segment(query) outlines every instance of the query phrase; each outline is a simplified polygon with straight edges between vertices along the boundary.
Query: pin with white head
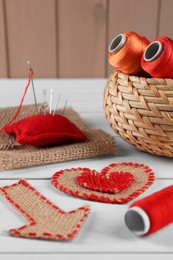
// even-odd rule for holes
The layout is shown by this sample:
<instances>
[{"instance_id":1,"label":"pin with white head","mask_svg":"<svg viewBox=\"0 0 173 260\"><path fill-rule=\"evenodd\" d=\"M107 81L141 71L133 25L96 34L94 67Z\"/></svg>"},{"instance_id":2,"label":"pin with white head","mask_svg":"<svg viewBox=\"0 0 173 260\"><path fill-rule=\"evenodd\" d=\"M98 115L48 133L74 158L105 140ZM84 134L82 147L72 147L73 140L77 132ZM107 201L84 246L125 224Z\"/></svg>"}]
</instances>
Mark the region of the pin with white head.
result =
<instances>
[{"instance_id":1,"label":"pin with white head","mask_svg":"<svg viewBox=\"0 0 173 260\"><path fill-rule=\"evenodd\" d=\"M34 84L32 75L31 77L31 81L32 87L34 98L35 103L37 111L38 112L39 112L38 109L37 101L36 96ZM31 69L30 62L29 60L28 62L28 69L30 70Z\"/></svg>"},{"instance_id":2,"label":"pin with white head","mask_svg":"<svg viewBox=\"0 0 173 260\"><path fill-rule=\"evenodd\" d=\"M50 94L50 115L52 112L52 107L53 93L53 89L51 89Z\"/></svg>"},{"instance_id":3,"label":"pin with white head","mask_svg":"<svg viewBox=\"0 0 173 260\"><path fill-rule=\"evenodd\" d=\"M44 98L44 116L46 113L46 90L44 88L43 92Z\"/></svg>"},{"instance_id":4,"label":"pin with white head","mask_svg":"<svg viewBox=\"0 0 173 260\"><path fill-rule=\"evenodd\" d=\"M55 106L54 110L53 115L55 115L58 105L60 100L61 94L58 96L58 100Z\"/></svg>"}]
</instances>

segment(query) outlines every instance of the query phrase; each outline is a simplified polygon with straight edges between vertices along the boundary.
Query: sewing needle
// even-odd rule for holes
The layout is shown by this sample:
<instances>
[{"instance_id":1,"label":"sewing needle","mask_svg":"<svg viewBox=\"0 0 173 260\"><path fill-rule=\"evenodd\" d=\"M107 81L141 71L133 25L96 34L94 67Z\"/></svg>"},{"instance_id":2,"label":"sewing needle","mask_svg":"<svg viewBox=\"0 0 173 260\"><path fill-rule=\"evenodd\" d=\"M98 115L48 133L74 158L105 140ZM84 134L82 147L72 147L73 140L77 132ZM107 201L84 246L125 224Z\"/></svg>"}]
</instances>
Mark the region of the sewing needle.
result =
<instances>
[{"instance_id":1,"label":"sewing needle","mask_svg":"<svg viewBox=\"0 0 173 260\"><path fill-rule=\"evenodd\" d=\"M52 105L53 93L53 89L51 89L50 94L50 115L52 111Z\"/></svg>"},{"instance_id":2,"label":"sewing needle","mask_svg":"<svg viewBox=\"0 0 173 260\"><path fill-rule=\"evenodd\" d=\"M67 105L67 101L66 99L65 104L62 112L62 116L65 112L66 106Z\"/></svg>"},{"instance_id":3,"label":"sewing needle","mask_svg":"<svg viewBox=\"0 0 173 260\"><path fill-rule=\"evenodd\" d=\"M44 116L46 113L46 90L44 88L43 92L44 98Z\"/></svg>"},{"instance_id":4,"label":"sewing needle","mask_svg":"<svg viewBox=\"0 0 173 260\"><path fill-rule=\"evenodd\" d=\"M56 111L57 108L60 100L61 94L60 94L58 98L58 100L54 109L54 111L53 115L55 115Z\"/></svg>"}]
</instances>

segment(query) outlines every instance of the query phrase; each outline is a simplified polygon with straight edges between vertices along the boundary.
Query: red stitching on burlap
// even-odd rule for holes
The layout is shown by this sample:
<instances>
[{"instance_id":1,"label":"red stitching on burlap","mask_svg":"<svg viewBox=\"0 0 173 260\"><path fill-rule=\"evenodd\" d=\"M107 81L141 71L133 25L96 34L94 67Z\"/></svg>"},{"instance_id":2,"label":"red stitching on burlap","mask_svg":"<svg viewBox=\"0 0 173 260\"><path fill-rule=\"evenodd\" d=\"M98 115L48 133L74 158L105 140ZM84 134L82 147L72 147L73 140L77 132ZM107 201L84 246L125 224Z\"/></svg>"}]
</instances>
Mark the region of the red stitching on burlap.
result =
<instances>
[{"instance_id":1,"label":"red stitching on burlap","mask_svg":"<svg viewBox=\"0 0 173 260\"><path fill-rule=\"evenodd\" d=\"M58 233L55 237L59 239L62 239L63 237L63 236L59 234Z\"/></svg>"},{"instance_id":2,"label":"red stitching on burlap","mask_svg":"<svg viewBox=\"0 0 173 260\"><path fill-rule=\"evenodd\" d=\"M13 235L18 236L22 236L22 234L20 231L24 229L28 226L32 226L37 224L37 222L13 200L8 196L8 194L5 189L16 186L19 184L21 184L26 187L33 191L34 191L35 195L40 197L42 199L48 204L50 205L61 214L65 214L66 212L62 210L51 202L45 197L40 193L33 187L23 179L22 179L18 181L20 182L11 185L0 188L4 197L23 215L28 219L29 223L28 225L25 225L17 229L10 229L9 232L10 233ZM52 237L53 240L53 238L66 239L73 238L76 234L82 225L78 223L83 223L88 215L90 211L90 207L86 206L87 207L81 207L76 210L70 211L73 212L77 212L75 211L81 210L85 212L79 221L76 225L72 232L73 233L68 234L65 236L59 235L61 234L56 234L56 235L46 232L43 233L42 236L43 237L47 238ZM33 232L29 232L25 234L25 236L32 237L36 237L37 235L37 233Z\"/></svg>"},{"instance_id":3,"label":"red stitching on burlap","mask_svg":"<svg viewBox=\"0 0 173 260\"><path fill-rule=\"evenodd\" d=\"M29 236L36 236L36 233L34 232L29 232L29 234L28 232Z\"/></svg>"},{"instance_id":4,"label":"red stitching on burlap","mask_svg":"<svg viewBox=\"0 0 173 260\"><path fill-rule=\"evenodd\" d=\"M100 197L94 194L88 195L85 193L80 193L79 191L75 192L70 189L70 190L65 187L62 184L61 186L61 190L58 186L58 178L60 175L73 170L74 171L87 171L91 169L87 168L83 168L79 167L80 168L74 168L62 170L60 172L56 172L52 177L51 182L54 186L62 191L63 191L64 188L66 188L66 191L65 192L74 196L81 197L79 198L84 198L88 200L104 202L110 203L123 204L128 202L136 197L146 190L153 182L155 180L154 173L151 168L143 164L128 162L123 162L121 163L113 163L104 168L101 172L104 174L105 174L113 167L115 167L121 165L130 166L134 166L135 168L142 167L147 174L148 172L148 180L146 184L141 188L137 190L125 198L121 198L117 199L116 198L112 199L103 195Z\"/></svg>"},{"instance_id":5,"label":"red stitching on burlap","mask_svg":"<svg viewBox=\"0 0 173 260\"><path fill-rule=\"evenodd\" d=\"M18 230L12 229L11 228L10 232L16 235L20 235L21 234Z\"/></svg>"},{"instance_id":6,"label":"red stitching on burlap","mask_svg":"<svg viewBox=\"0 0 173 260\"><path fill-rule=\"evenodd\" d=\"M131 185L134 180L134 176L130 173L128 172L118 171L114 172L114 171L109 172L109 175L106 171L102 171L99 173L96 171L92 170L83 171L83 172L77 176L76 180L79 185L85 188L96 191L111 193L115 194L122 191ZM62 186L60 190L63 190Z\"/></svg>"},{"instance_id":7,"label":"red stitching on burlap","mask_svg":"<svg viewBox=\"0 0 173 260\"><path fill-rule=\"evenodd\" d=\"M51 233L45 232L42 234L45 236L53 236Z\"/></svg>"}]
</instances>

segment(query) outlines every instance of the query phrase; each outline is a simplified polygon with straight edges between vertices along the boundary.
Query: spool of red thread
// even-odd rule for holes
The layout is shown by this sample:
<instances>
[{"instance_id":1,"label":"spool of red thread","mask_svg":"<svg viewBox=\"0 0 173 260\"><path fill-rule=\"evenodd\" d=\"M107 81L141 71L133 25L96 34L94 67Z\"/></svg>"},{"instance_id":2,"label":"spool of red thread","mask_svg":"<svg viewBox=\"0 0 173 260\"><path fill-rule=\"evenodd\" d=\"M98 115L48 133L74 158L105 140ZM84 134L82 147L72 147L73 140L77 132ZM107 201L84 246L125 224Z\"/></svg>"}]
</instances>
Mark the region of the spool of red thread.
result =
<instances>
[{"instance_id":1,"label":"spool of red thread","mask_svg":"<svg viewBox=\"0 0 173 260\"><path fill-rule=\"evenodd\" d=\"M109 62L115 69L125 73L127 74L136 75L141 75L146 74L143 70L141 66L141 58L145 49L149 45L149 41L144 37L139 36L137 33L133 32L125 32L127 33L117 35L111 42L109 47L109 51L108 58Z\"/></svg>"},{"instance_id":2,"label":"spool of red thread","mask_svg":"<svg viewBox=\"0 0 173 260\"><path fill-rule=\"evenodd\" d=\"M128 228L134 233L139 236L148 235L157 231L164 227L173 222L173 185L170 186L160 191L156 192L149 196L132 204L128 210L125 215L125 221Z\"/></svg>"},{"instance_id":3,"label":"spool of red thread","mask_svg":"<svg viewBox=\"0 0 173 260\"><path fill-rule=\"evenodd\" d=\"M146 48L142 57L141 61L141 65L144 70L153 77L156 78L173 78L173 42L170 38L166 37L159 37Z\"/></svg>"}]
</instances>

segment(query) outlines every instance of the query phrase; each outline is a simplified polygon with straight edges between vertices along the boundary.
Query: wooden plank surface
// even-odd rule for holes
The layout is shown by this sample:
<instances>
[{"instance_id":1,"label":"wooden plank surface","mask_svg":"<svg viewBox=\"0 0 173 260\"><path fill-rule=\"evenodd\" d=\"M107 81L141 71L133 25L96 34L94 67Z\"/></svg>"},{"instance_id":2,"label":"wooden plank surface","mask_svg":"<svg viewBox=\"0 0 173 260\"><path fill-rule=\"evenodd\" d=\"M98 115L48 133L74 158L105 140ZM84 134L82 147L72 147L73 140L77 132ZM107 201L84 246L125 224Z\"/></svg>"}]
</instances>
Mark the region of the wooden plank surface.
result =
<instances>
[{"instance_id":1,"label":"wooden plank surface","mask_svg":"<svg viewBox=\"0 0 173 260\"><path fill-rule=\"evenodd\" d=\"M71 253L76 255L76 259L78 259L77 254L82 253L87 253L92 254L97 253L110 254L133 253L144 254L161 253L173 253L172 245L173 241L173 225L169 225L158 232L146 237L138 237L131 232L129 230L125 224L124 217L128 208L132 203L132 201L126 204L121 205L89 201L71 196L61 192L51 185L50 180L38 180L30 180L29 183L42 194L55 204L65 211L68 212L84 205L89 204L91 208L91 212L85 222L78 234L75 238L69 241L48 241L36 239L30 239L14 237L9 236L7 232L9 229L18 228L27 223L20 214L10 205L8 201L0 196L1 221L0 222L0 253L26 253L30 254L43 253L49 254L53 253L60 254ZM133 200L133 202L149 195L170 185L172 180L156 180L152 186L139 196ZM10 180L1 180L0 186L10 185L15 183L18 181ZM87 167L91 167L89 163Z\"/></svg>"},{"instance_id":2,"label":"wooden plank surface","mask_svg":"<svg viewBox=\"0 0 173 260\"><path fill-rule=\"evenodd\" d=\"M58 0L58 10L59 48L59 77L73 77L105 77L105 53L106 31L106 0L62 0Z\"/></svg>"},{"instance_id":3,"label":"wooden plank surface","mask_svg":"<svg viewBox=\"0 0 173 260\"><path fill-rule=\"evenodd\" d=\"M55 40L56 36L55 29L55 0L17 0L13 1L9 0L6 0L7 22L8 41L9 51L10 73L10 77L27 77L27 62L29 59L35 71L35 77L56 77L56 44Z\"/></svg>"},{"instance_id":4,"label":"wooden plank surface","mask_svg":"<svg viewBox=\"0 0 173 260\"><path fill-rule=\"evenodd\" d=\"M135 0L123 0L119 1L111 0L109 2L109 14L108 33L108 37L107 50L111 41L114 37L120 33L123 33L129 31L134 31L146 37L150 40L155 39L157 32L158 7L159 0L147 0L143 1ZM107 61L108 69L108 75L114 70L112 66L110 66Z\"/></svg>"},{"instance_id":5,"label":"wooden plank surface","mask_svg":"<svg viewBox=\"0 0 173 260\"><path fill-rule=\"evenodd\" d=\"M7 47L6 43L5 26L5 20L4 5L4 1L2 0L0 0L0 60L1 58L0 65L0 77L4 77L4 78L8 76L7 67Z\"/></svg>"},{"instance_id":6,"label":"wooden plank surface","mask_svg":"<svg viewBox=\"0 0 173 260\"><path fill-rule=\"evenodd\" d=\"M151 259L148 257L152 257L152 260L163 260L163 254L145 254L147 253L143 254L136 253L138 254L132 253L125 254L121 253L119 254L113 253L115 254L109 253L105 253L107 254L102 253L92 254L84 253L76 254L68 253L64 254L60 253L53 253L43 254L39 253L35 254L29 254L22 253L18 254L15 254L15 258L19 260L30 260L32 256L32 260L47 260L49 257L49 260L57 260L57 258L61 258L61 260L75 260L79 259L86 260L90 257L94 260L116 260L126 260L128 256L128 260L142 260ZM14 260L14 255L12 254L1 254L0 256L1 256L3 260ZM173 255L172 253L166 254L164 252L164 260L172 260Z\"/></svg>"},{"instance_id":7,"label":"wooden plank surface","mask_svg":"<svg viewBox=\"0 0 173 260\"><path fill-rule=\"evenodd\" d=\"M68 100L68 105L78 112L85 121L90 127L104 130L114 136L117 143L117 148L115 154L102 157L93 158L86 160L78 160L59 163L37 167L4 171L0 171L0 179L9 178L26 178L30 179L45 178L49 178L54 173L62 169L76 167L90 167L91 169L95 169L99 171L106 166L114 162L121 162L125 161L130 162L136 162L145 164L152 168L155 173L157 178L161 179L163 178L168 179L173 178L172 167L172 158L169 158L161 156L160 157L144 152L138 150L130 144L128 144L113 132L105 118L105 114L103 108L103 94L106 80L100 79L92 79L88 80L80 79L69 79L45 80L35 79L36 94L38 102L43 102L43 97L42 90L46 88L47 94L47 99L49 102L49 94L52 87L54 89L53 102L53 109L56 103L59 93L61 93L61 99L58 107L63 107L66 99ZM14 106L17 106L27 80L0 80L0 107ZM34 103L32 89L30 88L25 99L25 103L31 104Z\"/></svg>"},{"instance_id":8,"label":"wooden plank surface","mask_svg":"<svg viewBox=\"0 0 173 260\"><path fill-rule=\"evenodd\" d=\"M173 31L171 23L173 18L173 1L171 0L161 0L160 13L159 30L159 36L166 36L172 38L173 38Z\"/></svg>"},{"instance_id":9,"label":"wooden plank surface","mask_svg":"<svg viewBox=\"0 0 173 260\"><path fill-rule=\"evenodd\" d=\"M137 150L125 142L119 137L115 136L117 143L117 150L115 155L105 156L90 159L67 162L11 171L0 171L0 187L13 184L20 178L25 178L29 179L29 183L34 187L42 194L65 211L69 211L81 206L89 203L91 207L91 212L79 233L75 238L69 241L47 241L12 237L8 235L7 231L12 228L17 228L27 223L11 206L5 199L0 196L0 207L1 211L0 220L0 257L3 259L14 259L14 255L20 259L27 258L38 259L55 259L55 256L65 260L85 259L91 256L91 259L109 259L142 259L151 258L154 260L163 259L172 259L173 251L172 247L173 243L173 225L168 226L158 232L151 235L139 238L129 231L125 224L124 219L125 214L129 206L133 202L172 184L173 183L172 162L172 158L151 155ZM89 201L77 198L59 191L52 185L50 179L53 174L60 169L69 168L85 167L98 170L113 162L121 162L123 161L143 163L151 167L155 173L156 180L151 187L134 200L124 205L118 205ZM46 88L48 94L52 87L59 86L57 90L61 93L63 97L67 96L70 105L72 105L93 128L108 129L108 123L106 123L102 106L103 92L105 80L78 80L80 79L73 80L69 79L53 80L35 80L36 86L37 97L41 100L42 89ZM6 106L10 104L16 106L26 80L0 80L0 104ZM33 103L33 98L31 88L27 95L26 102ZM91 101L88 103L82 101L85 99Z\"/></svg>"},{"instance_id":10,"label":"wooden plank surface","mask_svg":"<svg viewBox=\"0 0 173 260\"><path fill-rule=\"evenodd\" d=\"M134 254L136 253L130 254L132 253L124 254L123 253L117 254L107 253L105 254L101 253L93 254L83 253L79 254L65 253L67 254L56 253L40 254L28 254L22 253L24 254L19 253L21 254L15 254L15 258L19 260L30 260L32 256L32 260L47 260L49 257L49 260L57 260L57 258L61 258L61 260L75 260L79 259L86 260L90 257L94 260L116 260L126 260L128 256L128 260L142 260L151 259L152 256L152 260L163 260L163 254L159 253L160 254L138 254L140 253ZM14 255L12 254L1 254L2 259L5 260L14 260ZM172 260L173 255L172 253L166 254L164 252L164 260Z\"/></svg>"},{"instance_id":11,"label":"wooden plank surface","mask_svg":"<svg viewBox=\"0 0 173 260\"><path fill-rule=\"evenodd\" d=\"M133 0L72 0L13 0L0 0L0 55L1 59L0 68L0 77L26 77L27 73L27 60L30 60L35 71L35 77L40 77L44 78L49 77L76 78L91 78L108 76L114 69L107 62L107 50L110 42L114 36L122 32L129 31L135 31L151 40L155 39L157 35L165 35L169 37L173 37L173 33L169 22L172 18L173 0L147 0L143 1Z\"/></svg>"}]
</instances>

